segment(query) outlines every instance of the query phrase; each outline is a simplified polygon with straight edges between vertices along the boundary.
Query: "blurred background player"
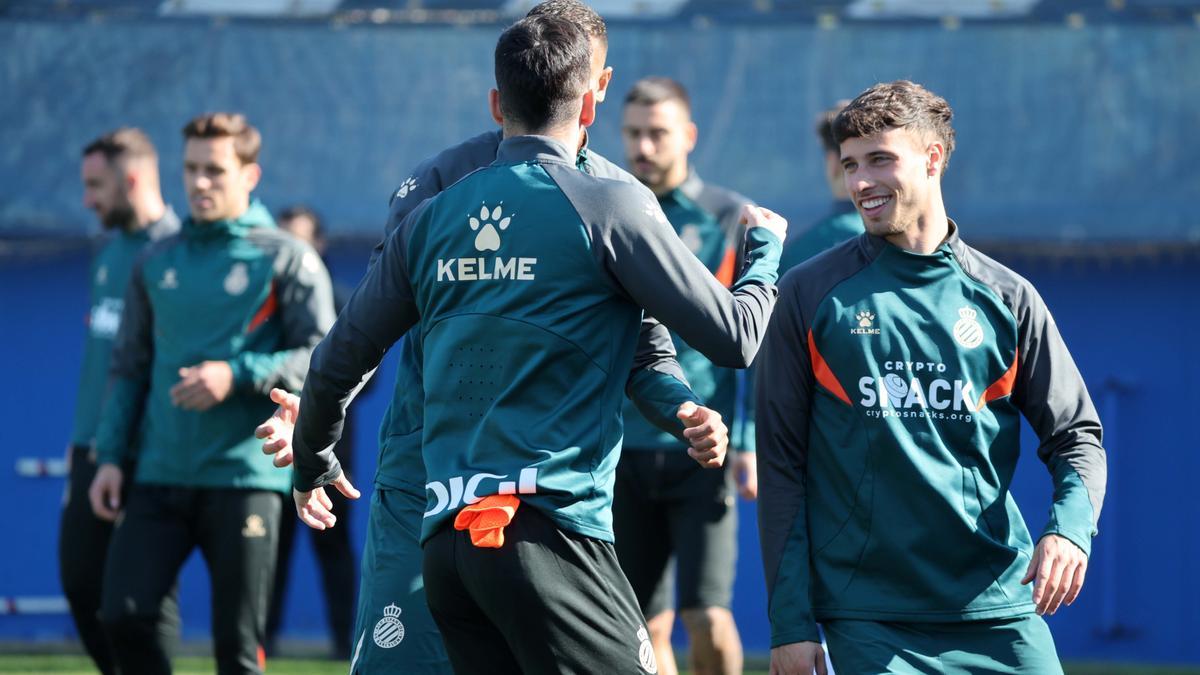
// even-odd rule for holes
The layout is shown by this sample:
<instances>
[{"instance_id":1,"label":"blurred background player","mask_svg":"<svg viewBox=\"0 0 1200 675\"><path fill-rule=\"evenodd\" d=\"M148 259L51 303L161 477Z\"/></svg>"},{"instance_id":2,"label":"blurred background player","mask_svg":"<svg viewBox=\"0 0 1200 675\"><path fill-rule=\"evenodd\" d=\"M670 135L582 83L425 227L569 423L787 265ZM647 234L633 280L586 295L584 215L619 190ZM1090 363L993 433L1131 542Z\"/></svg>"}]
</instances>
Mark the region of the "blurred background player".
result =
<instances>
[{"instance_id":1,"label":"blurred background player","mask_svg":"<svg viewBox=\"0 0 1200 675\"><path fill-rule=\"evenodd\" d=\"M94 515L87 494L98 467L94 442L108 383L111 351L120 325L125 293L135 259L147 245L179 231L179 218L164 202L160 190L157 151L145 133L135 128L120 128L98 137L82 149L83 203L96 214L103 230L90 270L90 310L83 367L78 390L71 442L68 450L69 476L59 533L59 569L62 586L82 643L101 673L108 675L116 672L112 654L98 617L105 558L112 531L112 523ZM179 617L173 593L166 595L160 616L159 636L171 652L179 634Z\"/></svg>"},{"instance_id":2,"label":"blurred background player","mask_svg":"<svg viewBox=\"0 0 1200 675\"><path fill-rule=\"evenodd\" d=\"M973 674L1062 673L1048 625L1041 617L1075 601L1082 587L1105 490L1107 472L1099 419L1086 386L1044 302L1029 281L965 244L944 206L941 181L956 142L951 109L945 99L908 80L873 85L841 111L834 122L847 189L863 218L866 233L791 271L783 282L778 310L770 323L758 374L759 446L762 486L759 516L771 628L771 673L805 675L825 670L816 624L821 621L833 664L841 673L968 672ZM1019 457L1022 414L1040 439L1038 454L1050 471L1054 494L1048 521L1034 543L1009 489Z\"/></svg>"},{"instance_id":3,"label":"blurred background player","mask_svg":"<svg viewBox=\"0 0 1200 675\"><path fill-rule=\"evenodd\" d=\"M829 214L807 229L796 229L785 244L780 266L780 277L788 270L821 252L862 233L864 229L861 218L847 191L840 159L840 149L833 135L833 122L839 112L848 104L850 100L840 100L832 107L819 115L815 127L815 131L823 149L824 173L833 202Z\"/></svg>"},{"instance_id":4,"label":"blurred background player","mask_svg":"<svg viewBox=\"0 0 1200 675\"><path fill-rule=\"evenodd\" d=\"M169 659L154 631L159 605L189 554L198 546L207 564L212 587L212 631L218 674L262 673L264 626L276 555L281 493L288 491L290 476L262 455L252 434L256 424L274 408L267 394L275 386L299 389L313 349L334 321L329 275L312 247L277 229L266 207L250 196L262 173L257 161L262 138L241 114L214 113L198 116L184 127L183 178L191 212L179 234L152 245L134 267L113 359L113 383L96 440L101 465L90 491L91 506L100 517L111 520L122 514L110 547L101 612L122 672L149 675L171 672ZM122 465L136 458L135 480L124 505L120 497L125 477Z\"/></svg>"},{"instance_id":5,"label":"blurred background player","mask_svg":"<svg viewBox=\"0 0 1200 675\"><path fill-rule=\"evenodd\" d=\"M312 530L308 533L320 572L333 658L343 660L351 659L351 638L354 616L354 595L347 590L356 588L355 559L348 526L324 531ZM285 509L280 522L279 550L273 587L266 625L266 650L269 657L276 653L277 639L283 620L293 543L295 537L297 520ZM280 228L312 246L323 258L327 244L322 219L316 211L304 205L294 205L280 211L276 219ZM354 445L353 416L348 414L342 438L337 447L337 454L346 472L353 474L355 451ZM349 522L350 501L335 490L329 497L333 503L332 511L340 521ZM333 292L335 312L340 312L353 289L334 281Z\"/></svg>"},{"instance_id":6,"label":"blurred background player","mask_svg":"<svg viewBox=\"0 0 1200 675\"><path fill-rule=\"evenodd\" d=\"M670 639L677 605L689 638L693 673L740 673L743 659L740 638L730 609L737 554L736 493L753 500L757 491L752 441L736 435L730 440L731 460L719 469L705 470L684 453L678 439L651 426L629 403L624 413L625 437L614 490L613 518L618 558L645 615L661 673L671 675L677 671ZM737 221L749 199L703 181L689 164L689 155L696 146L698 131L691 117L690 97L682 84L665 77L650 77L637 81L625 97L621 131L629 170L654 193L661 208L684 244L724 286L731 286L741 269L740 254L744 231ZM716 366L673 333L679 361L696 395L718 411L732 430L745 429L739 418L737 371Z\"/></svg>"}]
</instances>

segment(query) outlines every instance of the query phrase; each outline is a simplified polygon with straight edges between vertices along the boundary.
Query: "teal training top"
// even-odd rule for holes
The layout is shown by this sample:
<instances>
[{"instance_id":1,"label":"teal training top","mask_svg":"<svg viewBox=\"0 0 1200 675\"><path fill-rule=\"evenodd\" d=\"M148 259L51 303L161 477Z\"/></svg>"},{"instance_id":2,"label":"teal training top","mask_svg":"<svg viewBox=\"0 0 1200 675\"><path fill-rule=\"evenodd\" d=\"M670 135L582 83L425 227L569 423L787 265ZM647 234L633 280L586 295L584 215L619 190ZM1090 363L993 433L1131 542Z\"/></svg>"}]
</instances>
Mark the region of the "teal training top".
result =
<instances>
[{"instance_id":1,"label":"teal training top","mask_svg":"<svg viewBox=\"0 0 1200 675\"><path fill-rule=\"evenodd\" d=\"M422 360L419 336L409 335L401 342L393 395L380 426L376 484L386 488L402 490L423 497L426 492L425 469L420 455L424 405L420 365ZM701 402L691 390L676 357L676 352L668 331L655 320L646 317L642 324L638 347L625 389L643 419L648 419L668 436L677 438L683 428L674 413L686 401ZM473 171L495 162L502 135L498 129L477 135L422 162L393 194L384 239L425 199L432 197ZM594 176L635 183L635 178L585 146L577 153L576 164L579 170ZM372 254L372 261L384 250L382 241Z\"/></svg>"},{"instance_id":2,"label":"teal training top","mask_svg":"<svg viewBox=\"0 0 1200 675\"><path fill-rule=\"evenodd\" d=\"M1100 422L1080 375L1042 299L1025 279L962 243L952 222L950 236L934 253L923 256L864 233L791 270L782 281L779 308L771 322L759 364L758 397L759 517L773 646L818 638L814 621L838 619L945 622L1005 618L1033 612L1031 587L1020 585L1034 545L1009 490L1019 455L1020 415L1024 415L1040 439L1039 453L1054 483L1054 500L1044 532L1059 534L1089 553L1103 498L1106 472Z\"/></svg>"},{"instance_id":3,"label":"teal training top","mask_svg":"<svg viewBox=\"0 0 1200 675\"><path fill-rule=\"evenodd\" d=\"M658 198L660 206L682 241L720 282L729 287L739 271L740 249L745 233L739 222L742 207L751 202L740 194L703 182L693 170L681 185ZM731 432L730 449L737 451L753 450L753 426L743 424L742 414L752 414L740 400L740 371L715 367L703 354L692 348L676 334L672 334L678 360L695 395L709 407L720 413ZM646 420L630 401L624 409L625 429L624 450L629 451L680 450L681 444L677 437L660 429Z\"/></svg>"},{"instance_id":4,"label":"teal training top","mask_svg":"<svg viewBox=\"0 0 1200 675\"><path fill-rule=\"evenodd\" d=\"M276 408L267 395L273 387L299 390L312 350L334 321L331 281L318 255L307 244L277 229L265 207L257 201L237 220L200 223L187 218L180 233L150 246L135 264L126 298L122 323L113 357L113 387L105 406L96 444L101 462L118 464L136 458L136 481L147 484L289 490L292 476L275 467L252 432ZM230 362L235 387L228 399L205 411L184 410L172 404L169 391L179 380L178 370L210 360Z\"/></svg>"},{"instance_id":5,"label":"teal training top","mask_svg":"<svg viewBox=\"0 0 1200 675\"><path fill-rule=\"evenodd\" d=\"M328 448L336 439L348 394L406 330L419 323L424 398L423 457L428 479L423 538L430 536L462 507L490 494L518 494L527 506L541 510L566 530L611 542L611 493L622 433L621 398L637 344L643 307L723 367L744 367L753 358L772 306L780 241L759 227L747 236L745 271L730 293L686 248L667 222L652 193L640 185L590 176L576 167L576 153L548 137L522 136L502 141L495 164L471 174L414 210L397 228L328 336L315 351L303 394L294 442L297 488L326 484L341 471Z\"/></svg>"},{"instance_id":6,"label":"teal training top","mask_svg":"<svg viewBox=\"0 0 1200 675\"><path fill-rule=\"evenodd\" d=\"M91 281L90 292L91 307L87 321L87 336L82 370L77 394L71 445L92 446L99 423L102 407L108 387L111 354L122 316L125 295L135 259L148 244L176 233L179 229L179 219L171 208L167 207L163 217L143 229L130 232L122 230L105 234L101 247L94 257L89 272Z\"/></svg>"}]
</instances>

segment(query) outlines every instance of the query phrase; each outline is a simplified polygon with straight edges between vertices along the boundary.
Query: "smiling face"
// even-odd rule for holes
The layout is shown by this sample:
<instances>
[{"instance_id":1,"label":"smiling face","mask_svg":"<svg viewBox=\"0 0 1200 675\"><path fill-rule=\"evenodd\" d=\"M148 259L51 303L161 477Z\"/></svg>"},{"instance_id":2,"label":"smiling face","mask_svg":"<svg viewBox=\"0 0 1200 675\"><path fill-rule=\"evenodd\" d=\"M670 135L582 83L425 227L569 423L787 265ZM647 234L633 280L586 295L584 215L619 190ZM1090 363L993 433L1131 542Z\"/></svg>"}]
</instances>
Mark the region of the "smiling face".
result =
<instances>
[{"instance_id":1,"label":"smiling face","mask_svg":"<svg viewBox=\"0 0 1200 675\"><path fill-rule=\"evenodd\" d=\"M927 140L920 132L894 127L870 136L849 138L840 143L841 161L846 189L861 215L867 231L877 236L885 237L910 231L934 210L935 200L940 200L939 176L943 154L941 142Z\"/></svg>"}]
</instances>

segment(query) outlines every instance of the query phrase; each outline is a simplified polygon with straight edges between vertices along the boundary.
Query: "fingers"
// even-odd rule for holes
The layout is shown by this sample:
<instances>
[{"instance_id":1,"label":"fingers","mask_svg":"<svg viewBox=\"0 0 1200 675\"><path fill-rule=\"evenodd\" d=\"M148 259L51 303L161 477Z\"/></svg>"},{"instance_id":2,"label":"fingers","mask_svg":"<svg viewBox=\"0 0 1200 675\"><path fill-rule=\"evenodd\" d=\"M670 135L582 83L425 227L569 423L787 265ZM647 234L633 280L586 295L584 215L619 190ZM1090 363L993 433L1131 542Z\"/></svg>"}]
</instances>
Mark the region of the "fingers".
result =
<instances>
[{"instance_id":1,"label":"fingers","mask_svg":"<svg viewBox=\"0 0 1200 675\"><path fill-rule=\"evenodd\" d=\"M297 514L304 523L311 528L318 530L323 530L333 527L336 523L336 518L330 511L331 502L325 494L323 488L317 488L308 492L301 492L294 489L293 494L297 509Z\"/></svg>"},{"instance_id":2,"label":"fingers","mask_svg":"<svg viewBox=\"0 0 1200 675\"><path fill-rule=\"evenodd\" d=\"M358 499L361 495L359 491L355 488L346 476L344 472L340 477L333 482L333 484L344 497L351 499Z\"/></svg>"},{"instance_id":3,"label":"fingers","mask_svg":"<svg viewBox=\"0 0 1200 675\"><path fill-rule=\"evenodd\" d=\"M290 393L283 389L273 388L270 394L271 399L281 407L276 411L276 416L292 424L298 415L300 400L299 396Z\"/></svg>"},{"instance_id":4,"label":"fingers","mask_svg":"<svg viewBox=\"0 0 1200 675\"><path fill-rule=\"evenodd\" d=\"M704 451L698 451L693 448L688 448L687 453L704 468L711 469L719 468L724 464L725 455L714 450Z\"/></svg>"},{"instance_id":5,"label":"fingers","mask_svg":"<svg viewBox=\"0 0 1200 675\"><path fill-rule=\"evenodd\" d=\"M691 446L702 450L717 446L722 440L708 424L703 426L685 429L684 436Z\"/></svg>"},{"instance_id":6,"label":"fingers","mask_svg":"<svg viewBox=\"0 0 1200 675\"><path fill-rule=\"evenodd\" d=\"M1060 561L1057 556L1049 555L1044 555L1038 571L1033 594L1036 610L1039 615L1044 615L1057 588L1062 572Z\"/></svg>"},{"instance_id":7,"label":"fingers","mask_svg":"<svg viewBox=\"0 0 1200 675\"><path fill-rule=\"evenodd\" d=\"M1035 548L1025 574L1020 583L1023 585L1027 585L1034 580L1041 558L1041 545Z\"/></svg>"},{"instance_id":8,"label":"fingers","mask_svg":"<svg viewBox=\"0 0 1200 675\"><path fill-rule=\"evenodd\" d=\"M1063 601L1065 605L1070 606L1078 596L1083 586L1086 573L1087 562L1085 560L1076 566L1072 580L1067 594Z\"/></svg>"},{"instance_id":9,"label":"fingers","mask_svg":"<svg viewBox=\"0 0 1200 675\"><path fill-rule=\"evenodd\" d=\"M330 498L323 488L319 488L313 491L313 494L318 504L332 515L331 511L333 504Z\"/></svg>"},{"instance_id":10,"label":"fingers","mask_svg":"<svg viewBox=\"0 0 1200 675\"><path fill-rule=\"evenodd\" d=\"M822 647L818 647L816 650L814 659L815 663L815 670L818 675L828 675L827 670L825 655Z\"/></svg>"},{"instance_id":11,"label":"fingers","mask_svg":"<svg viewBox=\"0 0 1200 675\"><path fill-rule=\"evenodd\" d=\"M1068 560L1057 566L1060 572L1054 580L1055 587L1054 591L1047 600L1046 612L1052 616L1060 606L1064 598L1069 591L1074 578L1076 562Z\"/></svg>"},{"instance_id":12,"label":"fingers","mask_svg":"<svg viewBox=\"0 0 1200 675\"><path fill-rule=\"evenodd\" d=\"M110 522L115 521L120 509L119 487L114 491L112 485L107 481L96 481L89 490L89 499L94 513L98 518Z\"/></svg>"},{"instance_id":13,"label":"fingers","mask_svg":"<svg viewBox=\"0 0 1200 675\"><path fill-rule=\"evenodd\" d=\"M267 421L261 424L255 429L254 436L260 439L269 439L276 433L276 429L272 419L268 419ZM265 447L264 443L264 452L266 452Z\"/></svg>"},{"instance_id":14,"label":"fingers","mask_svg":"<svg viewBox=\"0 0 1200 675\"><path fill-rule=\"evenodd\" d=\"M284 449L274 453L272 461L273 465L280 468L284 468L290 466L294 460L293 452L289 449ZM281 438L280 443L286 443Z\"/></svg>"},{"instance_id":15,"label":"fingers","mask_svg":"<svg viewBox=\"0 0 1200 675\"><path fill-rule=\"evenodd\" d=\"M690 428L695 427L704 423L718 413L702 406L698 406L693 402L686 402L680 406L677 412L677 418L683 422L686 428Z\"/></svg>"}]
</instances>

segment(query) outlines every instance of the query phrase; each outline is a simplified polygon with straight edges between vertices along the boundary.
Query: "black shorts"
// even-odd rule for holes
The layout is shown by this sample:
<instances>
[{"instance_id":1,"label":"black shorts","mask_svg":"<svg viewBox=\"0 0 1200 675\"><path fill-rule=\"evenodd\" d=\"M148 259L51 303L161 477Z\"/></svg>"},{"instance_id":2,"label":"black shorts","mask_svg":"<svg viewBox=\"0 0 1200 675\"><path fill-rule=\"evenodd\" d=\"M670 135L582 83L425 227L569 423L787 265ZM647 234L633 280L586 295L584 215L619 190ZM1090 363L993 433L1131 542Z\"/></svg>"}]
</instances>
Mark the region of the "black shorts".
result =
<instances>
[{"instance_id":1,"label":"black shorts","mask_svg":"<svg viewBox=\"0 0 1200 675\"><path fill-rule=\"evenodd\" d=\"M621 572L611 544L563 530L536 509L524 503L505 530L505 542L500 549L478 548L471 544L468 533L445 526L423 545L423 568L426 596L456 674L622 673L652 675L658 671L645 623L630 587Z\"/></svg>"},{"instance_id":2,"label":"black shorts","mask_svg":"<svg viewBox=\"0 0 1200 675\"><path fill-rule=\"evenodd\" d=\"M632 586L645 617L653 617L676 606L682 610L715 607L730 608L737 555L736 491L730 457L721 469L703 469L682 449L665 451L624 451L617 467L613 509L616 550L621 566Z\"/></svg>"}]
</instances>

